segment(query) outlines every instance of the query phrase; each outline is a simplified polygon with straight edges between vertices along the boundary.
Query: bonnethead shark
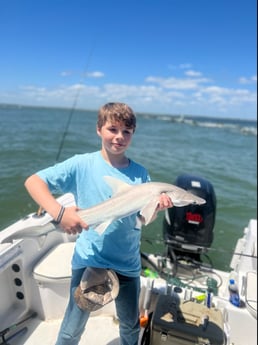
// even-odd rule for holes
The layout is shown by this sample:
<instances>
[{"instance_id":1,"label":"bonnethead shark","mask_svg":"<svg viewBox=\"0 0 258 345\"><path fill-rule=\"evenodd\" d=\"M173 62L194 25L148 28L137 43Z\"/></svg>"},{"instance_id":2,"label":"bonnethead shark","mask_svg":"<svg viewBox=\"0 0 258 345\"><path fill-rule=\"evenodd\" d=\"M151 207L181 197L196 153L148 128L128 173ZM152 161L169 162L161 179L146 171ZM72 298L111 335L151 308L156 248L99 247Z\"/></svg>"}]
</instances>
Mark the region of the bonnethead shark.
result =
<instances>
[{"instance_id":1,"label":"bonnethead shark","mask_svg":"<svg viewBox=\"0 0 258 345\"><path fill-rule=\"evenodd\" d=\"M109 176L105 176L104 179L112 189L113 195L111 198L95 206L82 210L78 211L79 216L90 226L94 228L99 234L103 233L108 226L115 220L123 218L139 212L145 221L145 225L148 225L151 221L156 211L159 201L160 194L165 193L170 197L174 206L179 207L185 206L191 204L205 204L205 200L183 189L171 184L156 182L150 182L137 185L131 185Z\"/></svg>"},{"instance_id":2,"label":"bonnethead shark","mask_svg":"<svg viewBox=\"0 0 258 345\"><path fill-rule=\"evenodd\" d=\"M88 226L96 230L101 235L113 221L138 213L145 219L145 225L148 225L152 220L158 206L160 194L165 193L169 196L172 202L174 207L182 207L191 204L201 205L207 202L204 199L186 190L172 184L159 182L150 182L134 185L129 184L110 176L105 176L104 178L106 182L111 188L113 193L112 197L96 205L89 208L79 210L78 215L86 222ZM28 237L36 237L46 235L46 234L55 230L62 230L62 228L51 219L47 224L27 227L19 230L11 235L7 240Z\"/></svg>"}]
</instances>

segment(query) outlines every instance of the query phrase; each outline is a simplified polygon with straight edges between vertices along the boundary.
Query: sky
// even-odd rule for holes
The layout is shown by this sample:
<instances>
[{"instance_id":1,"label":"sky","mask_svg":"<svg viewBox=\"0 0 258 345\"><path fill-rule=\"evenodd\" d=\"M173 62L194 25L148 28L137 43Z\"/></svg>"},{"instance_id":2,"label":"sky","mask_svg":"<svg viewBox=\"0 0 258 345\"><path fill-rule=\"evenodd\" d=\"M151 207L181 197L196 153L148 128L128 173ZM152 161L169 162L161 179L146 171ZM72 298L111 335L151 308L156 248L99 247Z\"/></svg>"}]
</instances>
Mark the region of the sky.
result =
<instances>
[{"instance_id":1,"label":"sky","mask_svg":"<svg viewBox=\"0 0 258 345\"><path fill-rule=\"evenodd\" d=\"M0 0L0 103L40 106L49 106L84 109L97 109L105 103L117 101L128 103L136 113L207 116L225 118L257 119L257 7L256 0Z\"/></svg>"}]
</instances>

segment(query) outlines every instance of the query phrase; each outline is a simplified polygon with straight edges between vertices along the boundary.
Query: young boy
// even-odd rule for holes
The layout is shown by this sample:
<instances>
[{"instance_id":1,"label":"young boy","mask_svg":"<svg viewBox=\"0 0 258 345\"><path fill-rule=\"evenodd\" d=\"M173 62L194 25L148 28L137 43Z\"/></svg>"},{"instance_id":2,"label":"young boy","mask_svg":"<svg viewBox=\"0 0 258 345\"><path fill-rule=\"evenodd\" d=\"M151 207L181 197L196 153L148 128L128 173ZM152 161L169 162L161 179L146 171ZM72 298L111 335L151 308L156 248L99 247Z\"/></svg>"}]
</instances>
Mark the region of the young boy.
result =
<instances>
[{"instance_id":1,"label":"young boy","mask_svg":"<svg viewBox=\"0 0 258 345\"><path fill-rule=\"evenodd\" d=\"M74 292L80 281L86 267L106 268L114 270L117 274L120 286L119 293L115 301L117 313L119 320L121 345L137 345L140 330L138 304L140 289L140 273L141 269L140 246L141 231L136 214L113 222L101 236L93 229L89 228L87 224L78 216L77 210L98 204L111 197L111 188L104 182L103 175L111 176L131 184L140 184L150 181L147 170L142 166L127 157L125 153L131 142L136 126L136 118L133 111L128 105L121 103L106 103L99 111L97 125L97 133L102 141L101 151L77 155L63 162L38 172L28 178L25 182L25 186L33 199L51 215L54 219L59 221L62 228L69 234L78 234L74 254L72 260L72 275L70 293L70 300L59 333L56 345L78 345L90 313L79 308L74 299ZM73 192L77 206L67 207L60 213L61 207L51 193L66 193ZM166 194L161 194L157 211L173 206L171 200Z\"/></svg>"}]
</instances>

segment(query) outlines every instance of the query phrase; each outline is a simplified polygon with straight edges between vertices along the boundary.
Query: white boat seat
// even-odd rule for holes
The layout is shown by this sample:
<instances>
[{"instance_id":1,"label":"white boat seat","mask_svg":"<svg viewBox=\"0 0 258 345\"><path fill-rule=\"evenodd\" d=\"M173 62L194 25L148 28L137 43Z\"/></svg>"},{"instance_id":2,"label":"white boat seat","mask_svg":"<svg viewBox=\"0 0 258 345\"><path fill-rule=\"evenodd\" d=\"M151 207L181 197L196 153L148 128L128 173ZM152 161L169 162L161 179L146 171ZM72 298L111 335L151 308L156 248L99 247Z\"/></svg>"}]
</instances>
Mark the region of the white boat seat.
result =
<instances>
[{"instance_id":1,"label":"white boat seat","mask_svg":"<svg viewBox=\"0 0 258 345\"><path fill-rule=\"evenodd\" d=\"M257 272L251 271L246 273L246 290L245 297L246 307L253 316L257 319Z\"/></svg>"},{"instance_id":2,"label":"white boat seat","mask_svg":"<svg viewBox=\"0 0 258 345\"><path fill-rule=\"evenodd\" d=\"M39 262L35 267L33 271L33 275L36 280L40 282L57 282L66 281L71 279L71 261L74 250L75 242L67 242L58 245L49 251Z\"/></svg>"}]
</instances>

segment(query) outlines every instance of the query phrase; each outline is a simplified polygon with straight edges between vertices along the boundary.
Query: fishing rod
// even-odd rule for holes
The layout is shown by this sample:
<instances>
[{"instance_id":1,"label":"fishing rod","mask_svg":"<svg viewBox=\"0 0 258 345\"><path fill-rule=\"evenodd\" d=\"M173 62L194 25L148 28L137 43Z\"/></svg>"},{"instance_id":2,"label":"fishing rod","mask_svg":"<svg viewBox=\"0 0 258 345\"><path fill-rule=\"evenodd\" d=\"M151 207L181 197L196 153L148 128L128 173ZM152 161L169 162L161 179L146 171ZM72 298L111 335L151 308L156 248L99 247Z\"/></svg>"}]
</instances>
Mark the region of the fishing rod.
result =
<instances>
[{"instance_id":1,"label":"fishing rod","mask_svg":"<svg viewBox=\"0 0 258 345\"><path fill-rule=\"evenodd\" d=\"M87 73L91 58L93 54L93 48L95 47L92 47L89 53L84 70L83 71L82 78L79 84L81 85L77 88L77 90L72 107L67 120L66 124L61 140L58 151L56 157L56 162L58 162L63 148L66 136L67 136L71 121L75 111L82 88L81 86L84 80L85 80L86 74Z\"/></svg>"},{"instance_id":2,"label":"fishing rod","mask_svg":"<svg viewBox=\"0 0 258 345\"><path fill-rule=\"evenodd\" d=\"M86 74L87 73L91 58L93 54L93 49L94 47L92 46L87 59L85 67L82 74L82 78L80 82L80 87L77 88L77 91L75 95L74 101L69 114L65 127L60 143L55 160L56 164L59 160L61 153L63 149L64 143L69 130L70 124L77 106L78 100L82 89L81 86L84 80L85 80ZM37 211L37 216L41 216L44 212L43 208L39 207Z\"/></svg>"}]
</instances>

